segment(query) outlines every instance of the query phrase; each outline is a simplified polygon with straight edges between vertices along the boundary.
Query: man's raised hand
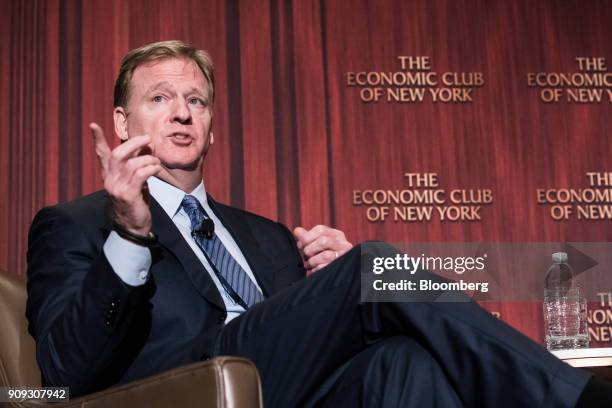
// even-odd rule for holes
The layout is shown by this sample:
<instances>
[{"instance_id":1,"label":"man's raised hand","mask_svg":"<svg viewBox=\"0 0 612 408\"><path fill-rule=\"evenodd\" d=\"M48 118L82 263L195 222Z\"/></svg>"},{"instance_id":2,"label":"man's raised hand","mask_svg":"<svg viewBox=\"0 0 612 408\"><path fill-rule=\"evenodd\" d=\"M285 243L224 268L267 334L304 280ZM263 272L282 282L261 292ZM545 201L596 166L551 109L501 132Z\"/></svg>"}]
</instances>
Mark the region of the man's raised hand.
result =
<instances>
[{"instance_id":1,"label":"man's raised hand","mask_svg":"<svg viewBox=\"0 0 612 408\"><path fill-rule=\"evenodd\" d=\"M148 192L146 182L148 178L156 174L162 169L160 160L152 154L150 146L151 138L147 135L132 137L111 151L100 125L91 122L90 127L95 146L95 150L100 164L104 186L110 197L112 204L115 222L129 231L139 235L145 236L151 231L151 215L148 202Z\"/></svg>"}]
</instances>

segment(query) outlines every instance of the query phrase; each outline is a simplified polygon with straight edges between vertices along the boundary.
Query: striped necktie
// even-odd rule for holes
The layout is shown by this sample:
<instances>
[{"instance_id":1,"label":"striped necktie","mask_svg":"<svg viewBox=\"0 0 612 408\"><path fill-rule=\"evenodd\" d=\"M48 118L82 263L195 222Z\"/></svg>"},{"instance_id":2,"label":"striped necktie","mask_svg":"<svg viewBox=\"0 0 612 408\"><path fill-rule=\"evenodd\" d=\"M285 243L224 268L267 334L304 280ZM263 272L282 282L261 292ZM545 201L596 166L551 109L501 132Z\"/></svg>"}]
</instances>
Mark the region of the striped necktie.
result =
<instances>
[{"instance_id":1,"label":"striped necktie","mask_svg":"<svg viewBox=\"0 0 612 408\"><path fill-rule=\"evenodd\" d=\"M192 237L204 253L206 257L225 290L235 302L247 309L251 306L263 300L263 295L245 271L231 255L214 231L211 238L207 238L204 234L200 233L204 220L209 218L205 211L195 197L191 195L185 195L181 205L187 214L191 222L192 232Z\"/></svg>"}]
</instances>

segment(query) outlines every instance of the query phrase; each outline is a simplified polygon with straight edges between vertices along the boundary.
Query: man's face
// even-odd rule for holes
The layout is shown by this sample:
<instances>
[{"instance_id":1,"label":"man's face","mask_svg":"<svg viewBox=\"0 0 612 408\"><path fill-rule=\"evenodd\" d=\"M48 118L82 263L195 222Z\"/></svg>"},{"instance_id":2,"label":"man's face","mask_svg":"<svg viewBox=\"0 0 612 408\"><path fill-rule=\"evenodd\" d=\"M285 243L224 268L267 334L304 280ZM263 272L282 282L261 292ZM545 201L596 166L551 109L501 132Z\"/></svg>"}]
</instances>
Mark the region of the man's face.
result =
<instances>
[{"instance_id":1,"label":"man's face","mask_svg":"<svg viewBox=\"0 0 612 408\"><path fill-rule=\"evenodd\" d=\"M162 166L168 170L179 169L190 171L199 170L211 141L211 125L212 115L210 103L208 85L202 72L194 62L186 59L170 58L139 66L134 70L130 85L130 96L127 109L116 108L115 113L116 127L121 138L148 134L152 141L153 154L161 160Z\"/></svg>"}]
</instances>

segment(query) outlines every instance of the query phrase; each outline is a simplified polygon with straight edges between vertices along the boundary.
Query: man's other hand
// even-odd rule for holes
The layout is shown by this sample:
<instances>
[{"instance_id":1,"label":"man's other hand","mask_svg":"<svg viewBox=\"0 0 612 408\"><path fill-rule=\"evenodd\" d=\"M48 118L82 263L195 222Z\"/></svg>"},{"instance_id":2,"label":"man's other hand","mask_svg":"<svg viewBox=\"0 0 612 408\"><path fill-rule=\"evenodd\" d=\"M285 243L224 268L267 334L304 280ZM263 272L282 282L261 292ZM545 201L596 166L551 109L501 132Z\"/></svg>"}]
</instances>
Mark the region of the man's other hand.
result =
<instances>
[{"instance_id":1,"label":"man's other hand","mask_svg":"<svg viewBox=\"0 0 612 408\"><path fill-rule=\"evenodd\" d=\"M159 159L151 154L150 144L151 138L147 135L132 137L111 151L100 125L91 122L90 128L95 145L95 149L100 165L105 188L111 199L114 215L114 221L124 228L136 234L145 236L151 231L151 215L148 202L148 194L146 180L150 177L157 174L161 169L161 164Z\"/></svg>"},{"instance_id":2,"label":"man's other hand","mask_svg":"<svg viewBox=\"0 0 612 408\"><path fill-rule=\"evenodd\" d=\"M353 246L346 238L342 231L323 225L318 225L309 230L301 227L294 228L293 234L297 242L297 245L304 260L308 276L324 267L337 258L352 248Z\"/></svg>"}]
</instances>

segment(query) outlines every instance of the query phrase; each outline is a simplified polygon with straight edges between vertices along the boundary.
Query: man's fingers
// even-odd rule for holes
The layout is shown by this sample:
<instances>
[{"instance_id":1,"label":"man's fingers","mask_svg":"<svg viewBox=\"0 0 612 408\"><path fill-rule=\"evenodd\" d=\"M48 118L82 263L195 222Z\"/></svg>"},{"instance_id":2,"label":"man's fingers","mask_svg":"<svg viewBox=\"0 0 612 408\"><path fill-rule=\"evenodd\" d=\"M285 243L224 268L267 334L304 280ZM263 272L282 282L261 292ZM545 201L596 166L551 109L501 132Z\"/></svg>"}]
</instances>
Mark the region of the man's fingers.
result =
<instances>
[{"instance_id":1,"label":"man's fingers","mask_svg":"<svg viewBox=\"0 0 612 408\"><path fill-rule=\"evenodd\" d=\"M328 263L324 263L326 264L321 264L311 270L310 271L311 274L317 272L328 265Z\"/></svg>"},{"instance_id":2,"label":"man's fingers","mask_svg":"<svg viewBox=\"0 0 612 408\"><path fill-rule=\"evenodd\" d=\"M302 234L301 238L301 242L302 242L304 247L311 243L322 235L328 231L332 230L331 228L323 225L318 225Z\"/></svg>"},{"instance_id":3,"label":"man's fingers","mask_svg":"<svg viewBox=\"0 0 612 408\"><path fill-rule=\"evenodd\" d=\"M138 154L137 153L151 142L150 136L146 135L130 137L128 140L120 145L112 151L112 159L119 161L123 161L128 159Z\"/></svg>"},{"instance_id":4,"label":"man's fingers","mask_svg":"<svg viewBox=\"0 0 612 408\"><path fill-rule=\"evenodd\" d=\"M111 150L105 137L103 131L100 126L96 123L91 122L89 126L94 143L95 151L99 161L103 173L103 177L105 176L108 166L108 159L111 153Z\"/></svg>"},{"instance_id":5,"label":"man's fingers","mask_svg":"<svg viewBox=\"0 0 612 408\"><path fill-rule=\"evenodd\" d=\"M142 186L148 178L155 175L160 172L162 168L160 164L152 164L141 167L135 171L134 178L141 186L141 192L142 190Z\"/></svg>"},{"instance_id":6,"label":"man's fingers","mask_svg":"<svg viewBox=\"0 0 612 408\"><path fill-rule=\"evenodd\" d=\"M141 194L146 191L144 187L148 178L157 174L162 170L162 166L159 164L149 164L135 169L129 180L119 183L117 179L108 181L108 186L105 182L105 189L114 197L127 201L131 200L135 196Z\"/></svg>"},{"instance_id":7,"label":"man's fingers","mask_svg":"<svg viewBox=\"0 0 612 408\"><path fill-rule=\"evenodd\" d=\"M327 250L316 255L309 259L305 263L305 267L310 270L316 268L320 266L322 267L326 265L336 259L336 255L335 251Z\"/></svg>"},{"instance_id":8,"label":"man's fingers","mask_svg":"<svg viewBox=\"0 0 612 408\"><path fill-rule=\"evenodd\" d=\"M303 249L304 245L303 237L307 232L307 230L301 227L296 227L293 231L293 235L297 242L298 249L301 251Z\"/></svg>"},{"instance_id":9,"label":"man's fingers","mask_svg":"<svg viewBox=\"0 0 612 408\"><path fill-rule=\"evenodd\" d=\"M306 258L309 258L325 250L329 249L333 249L335 246L333 242L333 238L324 235L319 237L314 241L310 243L303 248L303 252Z\"/></svg>"},{"instance_id":10,"label":"man's fingers","mask_svg":"<svg viewBox=\"0 0 612 408\"><path fill-rule=\"evenodd\" d=\"M328 265L330 263L322 263L324 264L320 264L314 268L310 269L307 269L306 276L308 277L317 272Z\"/></svg>"},{"instance_id":11,"label":"man's fingers","mask_svg":"<svg viewBox=\"0 0 612 408\"><path fill-rule=\"evenodd\" d=\"M127 160L125 165L127 170L132 172L137 170L142 167L149 165L161 164L161 161L157 157L150 155L145 155L141 156L138 156L130 158Z\"/></svg>"},{"instance_id":12,"label":"man's fingers","mask_svg":"<svg viewBox=\"0 0 612 408\"><path fill-rule=\"evenodd\" d=\"M122 197L125 195L130 196L135 193L141 193L147 178L158 173L161 169L161 162L158 157L148 155L132 157L120 165L118 165L116 170L108 173L108 177L105 178L105 188L111 194Z\"/></svg>"},{"instance_id":13,"label":"man's fingers","mask_svg":"<svg viewBox=\"0 0 612 408\"><path fill-rule=\"evenodd\" d=\"M142 173L144 167L148 169L151 166L159 166L161 170L161 161L156 157L149 155L145 156L137 156L129 159L125 164L126 172L125 176L129 183L130 182L134 181L138 184L143 184L150 175L143 180L141 176L138 175ZM144 172L148 174L148 170ZM157 175L157 172L153 173Z\"/></svg>"},{"instance_id":14,"label":"man's fingers","mask_svg":"<svg viewBox=\"0 0 612 408\"><path fill-rule=\"evenodd\" d=\"M305 257L308 258L313 256L325 250L330 250L344 253L353 246L347 241L343 232L326 226L325 229L312 241L303 247L302 251Z\"/></svg>"},{"instance_id":15,"label":"man's fingers","mask_svg":"<svg viewBox=\"0 0 612 408\"><path fill-rule=\"evenodd\" d=\"M95 147L99 157L107 156L110 154L111 150L105 137L102 128L96 123L92 122L89 126L92 136L94 141Z\"/></svg>"}]
</instances>

